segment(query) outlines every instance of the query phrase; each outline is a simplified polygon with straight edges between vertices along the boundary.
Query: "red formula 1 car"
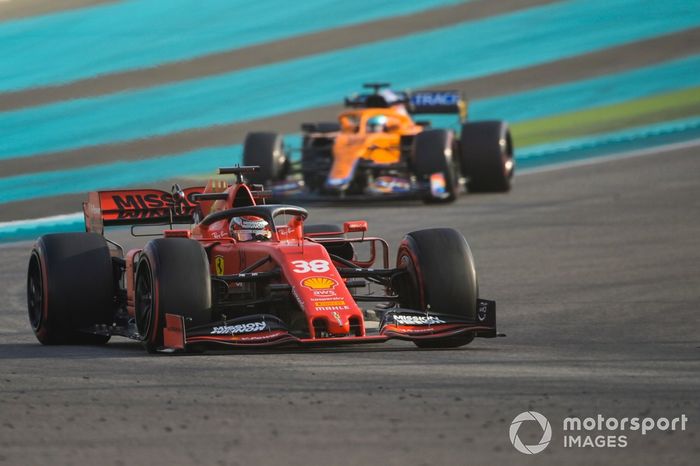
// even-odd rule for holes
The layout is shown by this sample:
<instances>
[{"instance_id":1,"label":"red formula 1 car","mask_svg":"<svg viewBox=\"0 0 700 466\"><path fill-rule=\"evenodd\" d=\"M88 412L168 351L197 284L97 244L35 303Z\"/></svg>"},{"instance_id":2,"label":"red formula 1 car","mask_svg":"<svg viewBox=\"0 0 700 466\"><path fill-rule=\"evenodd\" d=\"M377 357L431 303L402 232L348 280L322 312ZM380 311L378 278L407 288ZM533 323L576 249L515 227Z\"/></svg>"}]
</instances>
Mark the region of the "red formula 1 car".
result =
<instances>
[{"instance_id":1,"label":"red formula 1 car","mask_svg":"<svg viewBox=\"0 0 700 466\"><path fill-rule=\"evenodd\" d=\"M306 225L307 210L289 205L265 205L263 187L244 184L242 175L258 167L221 168L220 173L237 175L235 184L210 181L205 188L173 189L172 193L156 190L129 190L92 192L84 206L87 233L46 234L37 240L29 261L27 285L29 318L37 339L43 344L104 344L115 334L141 341L149 352L197 351L217 347L265 347L281 345L328 345L381 342L394 338L412 341L420 347L459 347L472 341L474 337L496 337L495 302L478 298L477 278L469 246L459 231L443 228L409 232L399 246L395 266L390 266L387 242L379 238L366 236L367 224L363 221L346 221L342 228L332 225ZM171 226L139 249L127 251L103 236L105 225L130 225L133 229L145 224ZM191 229L173 229L174 223L191 223ZM369 318L379 321L370 326Z\"/></svg>"}]
</instances>

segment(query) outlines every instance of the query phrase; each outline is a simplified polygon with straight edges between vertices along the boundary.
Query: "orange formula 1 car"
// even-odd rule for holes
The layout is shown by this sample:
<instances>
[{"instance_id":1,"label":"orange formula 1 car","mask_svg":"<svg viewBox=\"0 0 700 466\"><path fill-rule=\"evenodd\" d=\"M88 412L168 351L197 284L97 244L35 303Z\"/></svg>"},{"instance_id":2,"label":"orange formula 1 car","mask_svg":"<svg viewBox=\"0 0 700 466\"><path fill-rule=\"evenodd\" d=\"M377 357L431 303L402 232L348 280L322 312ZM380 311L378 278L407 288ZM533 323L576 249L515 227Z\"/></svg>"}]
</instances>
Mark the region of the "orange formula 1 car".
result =
<instances>
[{"instance_id":1,"label":"orange formula 1 car","mask_svg":"<svg viewBox=\"0 0 700 466\"><path fill-rule=\"evenodd\" d=\"M459 347L478 337L496 337L495 302L478 298L477 278L470 249L463 236L455 230L442 228L409 232L400 244L394 266L390 266L387 242L367 235L365 221L348 221L340 228L333 225L306 225L307 211L296 206L259 204L267 193L247 186L239 177L252 167L221 168L221 172L237 174L239 183L209 182L206 188L173 189L173 194L153 189L92 192L84 206L87 233L46 234L38 239L30 255L27 283L29 320L39 342L46 344L105 344L114 334L141 341L149 352L288 345L329 345L381 342L394 338L412 341L420 347ZM127 251L104 236L104 226L131 225L133 230L147 224L171 226L142 247ZM190 229L173 229L172 223L193 223ZM379 321L367 326L369 317Z\"/></svg>"},{"instance_id":2,"label":"orange formula 1 car","mask_svg":"<svg viewBox=\"0 0 700 466\"><path fill-rule=\"evenodd\" d=\"M513 143L507 124L501 121L466 122L466 103L457 91L396 92L383 88L389 85L381 84L364 84L374 91L344 99L347 109L338 115L338 122L302 124L303 138L300 164L292 164L289 151L284 148L281 134L260 132L248 134L244 146L244 164L262 166L262 171L253 178L255 182L271 184L275 197L302 193L307 196L335 199L348 196L421 197L428 202L452 202L465 184L469 191L502 192L509 191L514 170ZM459 114L459 129L433 129L428 121L415 121L412 115L451 113ZM302 173L300 181L289 177L295 171Z\"/></svg>"}]
</instances>

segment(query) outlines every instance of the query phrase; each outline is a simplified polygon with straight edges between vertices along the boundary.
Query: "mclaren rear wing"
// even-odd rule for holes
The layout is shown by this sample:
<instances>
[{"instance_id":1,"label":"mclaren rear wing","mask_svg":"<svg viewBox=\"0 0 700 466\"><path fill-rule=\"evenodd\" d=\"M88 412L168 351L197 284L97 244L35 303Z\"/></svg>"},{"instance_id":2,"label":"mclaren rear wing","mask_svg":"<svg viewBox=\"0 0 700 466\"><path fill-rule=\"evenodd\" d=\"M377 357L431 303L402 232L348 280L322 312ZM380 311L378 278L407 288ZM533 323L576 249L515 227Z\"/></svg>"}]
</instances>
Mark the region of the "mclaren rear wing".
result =
<instances>
[{"instance_id":1,"label":"mclaren rear wing","mask_svg":"<svg viewBox=\"0 0 700 466\"><path fill-rule=\"evenodd\" d=\"M438 91L428 90L415 91L410 93L409 98L410 103L408 109L411 114L458 114L461 121L465 121L467 117L467 103L460 91L454 90L442 90Z\"/></svg>"},{"instance_id":2,"label":"mclaren rear wing","mask_svg":"<svg viewBox=\"0 0 700 466\"><path fill-rule=\"evenodd\" d=\"M204 187L190 187L181 191L181 196L174 195L165 191L153 189L119 190L90 192L87 202L83 203L83 211L85 219L86 231L102 234L105 226L146 224L193 223L195 211L198 207L198 202L194 199L194 195L204 192Z\"/></svg>"}]
</instances>

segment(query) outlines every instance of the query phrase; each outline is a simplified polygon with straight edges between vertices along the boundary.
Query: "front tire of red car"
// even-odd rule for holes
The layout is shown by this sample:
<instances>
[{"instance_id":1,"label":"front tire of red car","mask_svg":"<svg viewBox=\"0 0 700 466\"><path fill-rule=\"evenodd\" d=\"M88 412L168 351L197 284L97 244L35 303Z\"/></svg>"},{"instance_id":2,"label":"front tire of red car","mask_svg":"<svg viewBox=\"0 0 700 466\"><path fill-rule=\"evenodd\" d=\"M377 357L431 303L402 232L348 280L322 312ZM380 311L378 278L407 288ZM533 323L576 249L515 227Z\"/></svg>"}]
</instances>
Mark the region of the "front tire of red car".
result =
<instances>
[{"instance_id":1,"label":"front tire of red car","mask_svg":"<svg viewBox=\"0 0 700 466\"><path fill-rule=\"evenodd\" d=\"M407 271L396 285L400 307L424 311L429 307L435 313L453 315L469 320L476 320L478 285L472 253L464 236L456 230L448 228L437 228L411 232L406 235L400 245L397 258L397 267ZM423 348L453 348L465 345L471 342L475 336L473 332L469 332L450 337L413 341L417 346Z\"/></svg>"},{"instance_id":2,"label":"front tire of red car","mask_svg":"<svg viewBox=\"0 0 700 466\"><path fill-rule=\"evenodd\" d=\"M151 241L146 245L140 257L135 278L135 313L137 330L147 351L152 354L164 345L163 334L166 313L184 316L186 328L204 324L211 320L211 287L209 263L205 250L197 241L184 238L160 238Z\"/></svg>"}]
</instances>

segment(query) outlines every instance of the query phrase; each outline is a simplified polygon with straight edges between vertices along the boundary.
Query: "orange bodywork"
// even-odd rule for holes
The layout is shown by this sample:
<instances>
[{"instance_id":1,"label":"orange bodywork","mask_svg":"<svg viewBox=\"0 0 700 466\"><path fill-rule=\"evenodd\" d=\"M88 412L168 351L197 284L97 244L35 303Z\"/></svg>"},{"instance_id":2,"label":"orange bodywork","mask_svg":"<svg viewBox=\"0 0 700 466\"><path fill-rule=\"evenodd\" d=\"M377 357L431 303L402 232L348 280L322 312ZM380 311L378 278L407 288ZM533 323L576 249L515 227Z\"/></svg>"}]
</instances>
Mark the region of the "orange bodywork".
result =
<instances>
[{"instance_id":1,"label":"orange bodywork","mask_svg":"<svg viewBox=\"0 0 700 466\"><path fill-rule=\"evenodd\" d=\"M423 130L422 126L415 124L402 103L388 108L368 108L347 110L338 116L341 130L335 139L333 147L333 162L328 179L347 180L352 177L357 162L361 159L369 160L377 164L394 164L399 162L401 158L400 142L401 136L417 134ZM368 120L377 116L384 116L387 120L384 130L380 132L368 132Z\"/></svg>"}]
</instances>

